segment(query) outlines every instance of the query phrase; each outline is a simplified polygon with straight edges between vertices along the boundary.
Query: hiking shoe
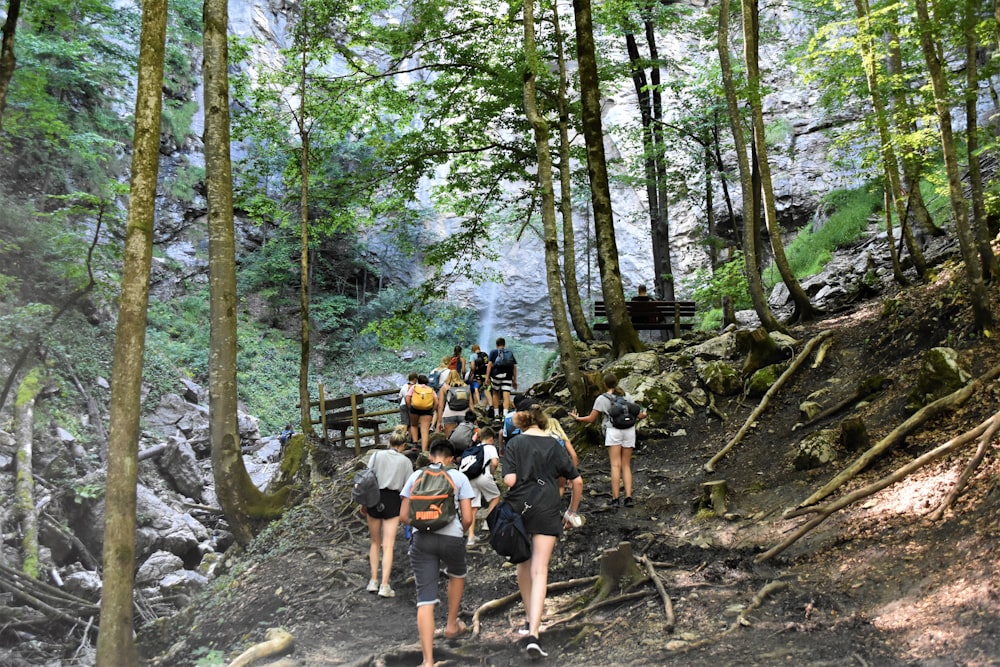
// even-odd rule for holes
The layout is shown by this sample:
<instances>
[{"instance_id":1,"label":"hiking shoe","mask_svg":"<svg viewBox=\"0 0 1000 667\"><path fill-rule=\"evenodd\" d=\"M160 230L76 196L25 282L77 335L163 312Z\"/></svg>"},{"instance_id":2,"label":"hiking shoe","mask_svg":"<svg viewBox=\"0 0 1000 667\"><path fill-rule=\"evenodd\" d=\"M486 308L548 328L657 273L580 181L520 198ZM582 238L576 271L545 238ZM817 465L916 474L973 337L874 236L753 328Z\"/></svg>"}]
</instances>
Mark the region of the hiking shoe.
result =
<instances>
[{"instance_id":1,"label":"hiking shoe","mask_svg":"<svg viewBox=\"0 0 1000 667\"><path fill-rule=\"evenodd\" d=\"M487 415L488 419L493 420L495 417L495 409L491 406L490 406L487 411Z\"/></svg>"},{"instance_id":2,"label":"hiking shoe","mask_svg":"<svg viewBox=\"0 0 1000 667\"><path fill-rule=\"evenodd\" d=\"M607 502L607 507L612 508L617 508L620 506L620 502L618 498L612 498Z\"/></svg>"},{"instance_id":3,"label":"hiking shoe","mask_svg":"<svg viewBox=\"0 0 1000 667\"><path fill-rule=\"evenodd\" d=\"M629 496L625 498L624 503L624 507L630 508L635 506L634 499L630 496Z\"/></svg>"},{"instance_id":4,"label":"hiking shoe","mask_svg":"<svg viewBox=\"0 0 1000 667\"><path fill-rule=\"evenodd\" d=\"M395 597L395 592L388 584L384 584L378 587L378 596L385 598L390 598Z\"/></svg>"},{"instance_id":5,"label":"hiking shoe","mask_svg":"<svg viewBox=\"0 0 1000 667\"><path fill-rule=\"evenodd\" d=\"M529 656L533 660L537 660L543 657L547 657L548 655L542 648L537 637L532 636L528 638L525 648Z\"/></svg>"},{"instance_id":6,"label":"hiking shoe","mask_svg":"<svg viewBox=\"0 0 1000 667\"><path fill-rule=\"evenodd\" d=\"M371 579L368 583L366 590L367 592L374 593L379 590L379 582L375 579Z\"/></svg>"},{"instance_id":7,"label":"hiking shoe","mask_svg":"<svg viewBox=\"0 0 1000 667\"><path fill-rule=\"evenodd\" d=\"M477 538L474 536L469 536L467 540L467 547L472 547L476 546L477 542Z\"/></svg>"},{"instance_id":8,"label":"hiking shoe","mask_svg":"<svg viewBox=\"0 0 1000 667\"><path fill-rule=\"evenodd\" d=\"M517 634L521 636L528 636L530 633L530 628L529 623L525 620L524 624L517 629Z\"/></svg>"}]
</instances>

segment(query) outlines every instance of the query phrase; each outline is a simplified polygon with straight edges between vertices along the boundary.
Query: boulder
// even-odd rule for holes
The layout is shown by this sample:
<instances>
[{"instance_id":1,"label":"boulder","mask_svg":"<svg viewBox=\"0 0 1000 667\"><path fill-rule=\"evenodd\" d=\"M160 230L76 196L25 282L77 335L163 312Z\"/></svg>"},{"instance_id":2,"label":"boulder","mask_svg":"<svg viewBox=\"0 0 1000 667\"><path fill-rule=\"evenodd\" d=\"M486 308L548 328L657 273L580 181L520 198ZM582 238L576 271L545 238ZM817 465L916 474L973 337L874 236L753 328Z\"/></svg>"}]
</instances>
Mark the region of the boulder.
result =
<instances>
[{"instance_id":1,"label":"boulder","mask_svg":"<svg viewBox=\"0 0 1000 667\"><path fill-rule=\"evenodd\" d=\"M97 572L83 570L64 575L63 582L63 588L69 593L83 599L97 602L100 598L102 590L102 581L101 577Z\"/></svg>"},{"instance_id":2,"label":"boulder","mask_svg":"<svg viewBox=\"0 0 1000 667\"><path fill-rule=\"evenodd\" d=\"M135 585L148 584L155 584L168 575L184 568L183 560L176 555L165 551L155 551L141 565L135 575Z\"/></svg>"},{"instance_id":3,"label":"boulder","mask_svg":"<svg viewBox=\"0 0 1000 667\"><path fill-rule=\"evenodd\" d=\"M205 484L201 469L194 451L185 439L177 436L170 436L168 440L168 450L157 458L156 464L164 479L170 483L173 489L185 496L200 501Z\"/></svg>"},{"instance_id":4,"label":"boulder","mask_svg":"<svg viewBox=\"0 0 1000 667\"><path fill-rule=\"evenodd\" d=\"M793 464L796 470L808 470L822 466L836 459L836 446L839 434L836 430L824 429L807 436L799 444L793 457Z\"/></svg>"},{"instance_id":5,"label":"boulder","mask_svg":"<svg viewBox=\"0 0 1000 667\"><path fill-rule=\"evenodd\" d=\"M953 348L943 347L935 347L925 352L918 374L916 384L909 394L907 405L907 409L914 411L965 386L971 377L959 366L957 353Z\"/></svg>"},{"instance_id":6,"label":"boulder","mask_svg":"<svg viewBox=\"0 0 1000 667\"><path fill-rule=\"evenodd\" d=\"M739 394L742 389L742 382L739 372L730 364L721 360L714 360L706 363L700 367L696 366L701 381L712 393L722 396Z\"/></svg>"}]
</instances>

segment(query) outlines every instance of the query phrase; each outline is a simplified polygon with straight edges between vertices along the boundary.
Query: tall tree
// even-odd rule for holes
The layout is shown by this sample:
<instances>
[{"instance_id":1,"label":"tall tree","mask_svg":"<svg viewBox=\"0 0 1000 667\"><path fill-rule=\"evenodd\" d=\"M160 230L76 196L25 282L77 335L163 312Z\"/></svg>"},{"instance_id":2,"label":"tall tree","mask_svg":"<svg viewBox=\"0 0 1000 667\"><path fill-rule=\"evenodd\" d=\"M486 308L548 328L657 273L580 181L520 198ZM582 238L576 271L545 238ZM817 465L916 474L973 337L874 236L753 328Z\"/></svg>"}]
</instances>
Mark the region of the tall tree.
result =
<instances>
[{"instance_id":1,"label":"tall tree","mask_svg":"<svg viewBox=\"0 0 1000 667\"><path fill-rule=\"evenodd\" d=\"M38 578L40 567L38 533L38 512L35 507L34 492L33 453L34 409L36 399L42 388L43 375L40 367L36 367L29 372L21 383L14 403L14 424L17 449L14 507L20 527L22 550L22 572L32 578Z\"/></svg>"},{"instance_id":2,"label":"tall tree","mask_svg":"<svg viewBox=\"0 0 1000 667\"><path fill-rule=\"evenodd\" d=\"M120 298L112 371L103 556L103 581L100 630L97 645L97 667L130 667L139 663L133 636L133 597L135 562L136 501L140 402L151 264L161 123L163 70L167 15L167 0L148 0L143 2L129 203Z\"/></svg>"},{"instance_id":3,"label":"tall tree","mask_svg":"<svg viewBox=\"0 0 1000 667\"><path fill-rule=\"evenodd\" d=\"M568 79L564 46L564 41L559 13L559 4L554 2L551 6L554 38L559 77L557 94L558 126L559 175L560 185L559 205L563 234L563 277L566 299L572 324L578 338L583 341L593 340L593 334L582 305L577 277L575 228L573 221L573 204L571 196L572 168L570 153L570 114L568 106Z\"/></svg>"},{"instance_id":4,"label":"tall tree","mask_svg":"<svg viewBox=\"0 0 1000 667\"><path fill-rule=\"evenodd\" d=\"M742 16L747 84L747 93L751 114L756 159L755 164L758 168L764 213L775 264L796 308L791 319L799 321L811 320L815 315L816 311L792 270L785 255L779 222L778 221L765 137L759 63L759 6L757 0L742 0Z\"/></svg>"},{"instance_id":5,"label":"tall tree","mask_svg":"<svg viewBox=\"0 0 1000 667\"><path fill-rule=\"evenodd\" d=\"M730 5L729 0L721 0L719 10L718 48L723 86L727 103L727 110L737 158L743 198L743 256L751 300L762 325L769 331L784 331L784 327L774 316L765 297L757 260L757 245L755 232L756 216L754 212L755 199L750 167L746 152L746 142L739 107L729 51L729 35Z\"/></svg>"},{"instance_id":6,"label":"tall tree","mask_svg":"<svg viewBox=\"0 0 1000 667\"><path fill-rule=\"evenodd\" d=\"M3 114L6 104L7 92L16 64L14 45L18 17L20 12L21 0L8 0L8 7L5 20L2 29L2 41L0 41L0 129L3 129Z\"/></svg>"},{"instance_id":7,"label":"tall tree","mask_svg":"<svg viewBox=\"0 0 1000 667\"><path fill-rule=\"evenodd\" d=\"M538 70L543 66L536 46L534 8L534 0L526 0L523 5L524 53L524 104L526 116L532 126L538 158L537 178L541 193L541 212L543 223L544 252L548 293L561 363L573 401L579 411L584 412L588 406L588 395L580 369L577 351L571 334L564 301L559 262L559 251L553 178L553 167L550 152L549 124L539 109L536 93L536 79Z\"/></svg>"},{"instance_id":8,"label":"tall tree","mask_svg":"<svg viewBox=\"0 0 1000 667\"><path fill-rule=\"evenodd\" d=\"M242 456L238 422L237 349L237 303L230 133L228 77L227 0L204 0L203 68L205 123L204 135L208 213L210 315L209 384L209 434L216 494L237 541L245 545L252 539L258 527L258 520L275 518L280 515L289 486L267 497L254 484L247 471Z\"/></svg>"},{"instance_id":9,"label":"tall tree","mask_svg":"<svg viewBox=\"0 0 1000 667\"><path fill-rule=\"evenodd\" d=\"M619 356L644 349L627 314L620 269L611 203L611 195L604 149L599 84L593 30L591 0L573 0L576 29L577 49L584 135L586 147L599 269L601 275L602 291L607 310L613 354Z\"/></svg>"},{"instance_id":10,"label":"tall tree","mask_svg":"<svg viewBox=\"0 0 1000 667\"><path fill-rule=\"evenodd\" d=\"M914 240L912 232L907 223L907 196L901 188L899 165L878 75L878 66L879 60L875 47L869 7L867 0L854 0L858 20L857 31L857 43L863 66L874 115L874 122L878 133L881 159L885 183L889 184L891 198L900 224L900 231L905 240L918 276L922 278L926 272L926 265L921 250ZM890 233L888 241L891 245L895 241ZM912 185L919 191L919 182Z\"/></svg>"},{"instance_id":11,"label":"tall tree","mask_svg":"<svg viewBox=\"0 0 1000 667\"><path fill-rule=\"evenodd\" d=\"M979 330L988 334L993 324L993 318L986 292L980 263L970 226L952 126L949 86L940 57L941 45L935 36L928 7L927 0L915 0L921 48L928 68L934 95L941 142L947 176L953 217L969 285L970 299L976 325ZM939 22L943 17L935 16Z\"/></svg>"}]
</instances>

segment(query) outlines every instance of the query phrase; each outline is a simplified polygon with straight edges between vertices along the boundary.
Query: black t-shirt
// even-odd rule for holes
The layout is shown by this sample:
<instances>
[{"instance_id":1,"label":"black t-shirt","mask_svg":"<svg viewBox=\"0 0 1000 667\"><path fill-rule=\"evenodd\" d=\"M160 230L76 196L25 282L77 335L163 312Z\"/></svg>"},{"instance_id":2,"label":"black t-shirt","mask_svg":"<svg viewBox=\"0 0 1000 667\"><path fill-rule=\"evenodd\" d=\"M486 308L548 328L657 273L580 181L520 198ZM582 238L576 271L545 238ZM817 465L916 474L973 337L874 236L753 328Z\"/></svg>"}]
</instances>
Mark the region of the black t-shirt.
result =
<instances>
[{"instance_id":1,"label":"black t-shirt","mask_svg":"<svg viewBox=\"0 0 1000 667\"><path fill-rule=\"evenodd\" d=\"M558 490L558 478L575 479L580 475L567 451L555 438L548 435L521 434L510 439L505 445L502 466L503 475L515 473L518 481L505 497L516 511L521 511L527 502L530 506L522 515L528 533L560 535L562 531L562 506Z\"/></svg>"}]
</instances>

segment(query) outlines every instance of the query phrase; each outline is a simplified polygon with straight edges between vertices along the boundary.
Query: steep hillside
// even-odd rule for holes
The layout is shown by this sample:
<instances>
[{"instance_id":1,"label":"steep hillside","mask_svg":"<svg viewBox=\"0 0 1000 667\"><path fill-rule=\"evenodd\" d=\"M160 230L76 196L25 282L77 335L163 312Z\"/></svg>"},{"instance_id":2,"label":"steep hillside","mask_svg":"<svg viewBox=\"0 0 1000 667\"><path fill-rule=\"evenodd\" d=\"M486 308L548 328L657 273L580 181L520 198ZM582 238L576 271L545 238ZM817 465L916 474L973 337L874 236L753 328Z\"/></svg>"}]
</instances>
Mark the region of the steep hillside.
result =
<instances>
[{"instance_id":1,"label":"steep hillside","mask_svg":"<svg viewBox=\"0 0 1000 667\"><path fill-rule=\"evenodd\" d=\"M702 466L737 432L760 399L716 396L715 410L648 426L646 432L672 435L644 437L634 462L637 506L631 509L606 510L609 478L604 449L587 437L575 440L585 481L584 526L565 534L553 557L549 585L566 583L549 595L542 637L553 665L997 665L1000 652L1000 605L996 555L1000 542L1000 463L994 441L966 491L940 521L929 519L977 448L974 441L834 515L778 556L759 563L757 558L810 518L782 518L856 456L839 450L837 461L812 470L796 470L789 456L803 436L820 428L836 429L849 413L861 418L876 443L910 415L905 407L925 350L942 344L956 348L961 366L974 378L1000 363L996 343L974 336L957 266L947 262L939 267L936 282L885 295L792 331L799 345L823 331L831 331L833 344L820 363L809 360L777 394L746 436L708 476ZM145 631L142 644L151 664L163 666L226 664L271 627L285 628L296 640L288 665L411 665L419 663L412 578L402 536L397 540L392 600L367 594L367 535L340 474L354 465L349 453L334 450L330 457L340 471L305 504L266 532L246 554L228 558L228 574L184 614ZM436 642L436 657L442 665L521 665L525 660L515 631L524 615L516 598L475 614L482 605L517 593L512 569L486 546L470 548L471 569L463 604L463 620L480 622L478 633ZM1000 386L993 380L960 406L925 423L832 498L867 485L929 450L973 428L1000 409ZM584 613L578 604L600 570L602 554L625 541L662 582L676 621L669 630L664 599L648 580L604 604ZM859 380L881 374L892 381L867 399L814 424L802 428L800 406L807 398L830 406L853 391ZM723 517L699 509L703 482L725 478L731 494ZM677 342L656 347L662 365L678 359Z\"/></svg>"}]
</instances>

